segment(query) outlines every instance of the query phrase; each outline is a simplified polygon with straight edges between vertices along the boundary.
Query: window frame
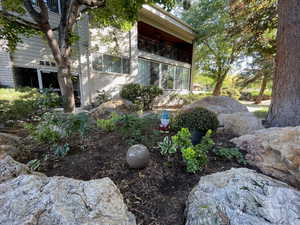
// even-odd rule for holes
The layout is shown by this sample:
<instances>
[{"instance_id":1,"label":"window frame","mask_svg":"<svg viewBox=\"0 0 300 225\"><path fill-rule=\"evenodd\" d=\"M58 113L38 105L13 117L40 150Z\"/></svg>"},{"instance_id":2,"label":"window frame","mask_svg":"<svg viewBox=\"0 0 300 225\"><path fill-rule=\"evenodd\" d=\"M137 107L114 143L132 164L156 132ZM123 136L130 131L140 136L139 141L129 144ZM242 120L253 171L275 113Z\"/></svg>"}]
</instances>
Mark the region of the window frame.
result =
<instances>
[{"instance_id":1,"label":"window frame","mask_svg":"<svg viewBox=\"0 0 300 225\"><path fill-rule=\"evenodd\" d=\"M92 58L91 64L92 66L92 70L93 72L102 73L110 74L125 75L130 75L131 71L131 59L130 57L122 56L118 56L110 54L102 53L93 53L91 54ZM117 57L121 59L121 62L120 67L121 73L117 72L108 72L104 71L104 55L113 57ZM96 70L93 65L95 57L101 57L101 70ZM124 64L123 60L127 59L129 63L128 64L129 68L128 69L128 73L124 73Z\"/></svg>"}]
</instances>

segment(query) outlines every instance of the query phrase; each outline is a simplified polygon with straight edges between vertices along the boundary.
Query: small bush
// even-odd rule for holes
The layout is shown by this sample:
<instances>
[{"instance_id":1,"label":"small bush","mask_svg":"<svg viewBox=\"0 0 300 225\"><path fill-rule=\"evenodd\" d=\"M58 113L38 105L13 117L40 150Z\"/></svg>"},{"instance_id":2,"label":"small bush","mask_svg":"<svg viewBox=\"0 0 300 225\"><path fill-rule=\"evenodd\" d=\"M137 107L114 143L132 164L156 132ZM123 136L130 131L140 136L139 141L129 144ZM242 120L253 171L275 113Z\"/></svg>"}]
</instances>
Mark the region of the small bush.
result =
<instances>
[{"instance_id":1,"label":"small bush","mask_svg":"<svg viewBox=\"0 0 300 225\"><path fill-rule=\"evenodd\" d=\"M152 85L147 86L143 86L139 84L126 84L128 85L124 85L120 93L120 96L125 99L132 101L133 103L137 105L137 108L145 110L147 110L151 109L154 98L162 94L164 92L159 87Z\"/></svg>"},{"instance_id":2,"label":"small bush","mask_svg":"<svg viewBox=\"0 0 300 225\"><path fill-rule=\"evenodd\" d=\"M233 88L226 87L222 89L222 95L224 96L228 96L234 99L238 100L240 98L241 94L238 89L234 88Z\"/></svg>"},{"instance_id":3,"label":"small bush","mask_svg":"<svg viewBox=\"0 0 300 225\"><path fill-rule=\"evenodd\" d=\"M61 105L61 98L54 92L50 89L45 89L41 92L36 89L24 88L21 89L0 89L0 93L3 93L3 96L0 96L0 120L10 120L27 119L33 115L40 115L48 111L52 108L57 107Z\"/></svg>"},{"instance_id":4,"label":"small bush","mask_svg":"<svg viewBox=\"0 0 300 225\"><path fill-rule=\"evenodd\" d=\"M185 163L187 172L194 173L203 169L206 164L207 164L208 160L207 154L209 150L210 150L214 147L214 143L210 136L211 134L211 130L208 131L205 136L202 140L200 144L193 146L191 140L191 134L187 128L182 128L178 133L171 138L172 142L170 142L169 138L165 136L164 142L159 145L161 149L161 155L170 155L174 153L179 149L180 149L183 160Z\"/></svg>"},{"instance_id":5,"label":"small bush","mask_svg":"<svg viewBox=\"0 0 300 225\"><path fill-rule=\"evenodd\" d=\"M179 113L174 119L173 124L171 124L172 128L178 131L182 128L188 128L191 132L196 131L198 131L204 134L209 130L215 131L218 127L219 126L219 122L215 113L208 110L204 108L199 107L197 108Z\"/></svg>"},{"instance_id":6,"label":"small bush","mask_svg":"<svg viewBox=\"0 0 300 225\"><path fill-rule=\"evenodd\" d=\"M55 155L62 157L68 153L70 149L68 142L70 138L74 135L78 136L82 139L88 134L91 127L90 124L89 117L86 113L72 114L68 115L60 113L50 113L48 112L43 115L40 123L36 126L29 124L26 125L25 128L29 129L33 137L39 142L49 144L51 145Z\"/></svg>"},{"instance_id":7,"label":"small bush","mask_svg":"<svg viewBox=\"0 0 300 225\"><path fill-rule=\"evenodd\" d=\"M110 132L115 131L117 123L121 118L122 117L117 114L118 113L113 112L110 117L109 119L101 119L97 120L97 126L103 130L107 132Z\"/></svg>"},{"instance_id":8,"label":"small bush","mask_svg":"<svg viewBox=\"0 0 300 225\"><path fill-rule=\"evenodd\" d=\"M238 148L219 148L221 149L217 149L215 152L217 156L230 160L237 160L238 163L245 165L247 164L247 162L242 154L239 150Z\"/></svg>"}]
</instances>

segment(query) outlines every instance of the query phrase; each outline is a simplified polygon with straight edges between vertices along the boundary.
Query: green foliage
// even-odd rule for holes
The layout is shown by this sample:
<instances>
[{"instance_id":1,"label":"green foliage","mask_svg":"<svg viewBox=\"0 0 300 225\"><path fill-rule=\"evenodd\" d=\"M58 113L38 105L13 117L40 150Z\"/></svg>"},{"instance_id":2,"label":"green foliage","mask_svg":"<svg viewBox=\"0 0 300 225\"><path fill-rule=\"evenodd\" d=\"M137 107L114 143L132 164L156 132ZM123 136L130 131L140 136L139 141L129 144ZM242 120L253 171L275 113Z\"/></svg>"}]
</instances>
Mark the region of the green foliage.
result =
<instances>
[{"instance_id":1,"label":"green foliage","mask_svg":"<svg viewBox=\"0 0 300 225\"><path fill-rule=\"evenodd\" d=\"M155 97L156 97L162 94L164 92L157 86L153 85L145 86L138 84L126 84L128 85L124 85L119 95L123 98L131 101L138 106L138 108L145 110L147 110L151 109L152 103Z\"/></svg>"},{"instance_id":2,"label":"green foliage","mask_svg":"<svg viewBox=\"0 0 300 225\"><path fill-rule=\"evenodd\" d=\"M203 167L207 164L208 160L207 154L209 150L213 149L214 143L210 136L212 132L211 130L208 131L201 141L201 143L195 146L192 145L191 138L191 134L187 128L182 128L176 135L172 136L170 141L168 137L164 137L164 142L159 145L161 149L161 155L170 155L176 152L177 149L180 149L183 160L185 163L187 172L194 173L203 169Z\"/></svg>"},{"instance_id":3,"label":"green foliage","mask_svg":"<svg viewBox=\"0 0 300 225\"><path fill-rule=\"evenodd\" d=\"M172 136L172 142L173 142L175 146L183 148L187 148L192 145L191 142L191 134L188 128L181 128L181 129L176 135Z\"/></svg>"},{"instance_id":4,"label":"green foliage","mask_svg":"<svg viewBox=\"0 0 300 225\"><path fill-rule=\"evenodd\" d=\"M159 146L161 150L160 153L163 155L169 155L175 153L176 153L177 150L174 144L173 144L171 139L167 136L165 138L164 136L163 142L160 143Z\"/></svg>"},{"instance_id":5,"label":"green foliage","mask_svg":"<svg viewBox=\"0 0 300 225\"><path fill-rule=\"evenodd\" d=\"M109 132L115 131L117 127L117 123L122 117L117 114L118 113L113 112L110 116L110 118L108 119L98 119L97 122L97 126L103 130Z\"/></svg>"},{"instance_id":6,"label":"green foliage","mask_svg":"<svg viewBox=\"0 0 300 225\"><path fill-rule=\"evenodd\" d=\"M239 150L238 148L220 148L215 151L215 152L217 156L230 160L235 160L239 163L245 165L247 164L247 162L242 154Z\"/></svg>"},{"instance_id":7,"label":"green foliage","mask_svg":"<svg viewBox=\"0 0 300 225\"><path fill-rule=\"evenodd\" d=\"M137 117L139 116L128 114L130 115L123 115L121 119L118 121L117 125L118 129L116 131L121 134L129 145L139 144L143 144L150 147L157 143L157 139L159 138L160 134L158 130L156 130L159 124L159 120L157 116L150 116L142 118Z\"/></svg>"},{"instance_id":8,"label":"green foliage","mask_svg":"<svg viewBox=\"0 0 300 225\"><path fill-rule=\"evenodd\" d=\"M37 171L40 167L41 163L40 160L36 159L32 159L34 160L30 160L27 164L27 165L30 169L32 171Z\"/></svg>"},{"instance_id":9,"label":"green foliage","mask_svg":"<svg viewBox=\"0 0 300 225\"><path fill-rule=\"evenodd\" d=\"M233 87L224 87L226 88L222 88L222 95L224 96L228 96L232 98L237 100L239 99L241 95L238 89Z\"/></svg>"},{"instance_id":10,"label":"green foliage","mask_svg":"<svg viewBox=\"0 0 300 225\"><path fill-rule=\"evenodd\" d=\"M65 143L67 144L61 145L55 145L54 148L54 154L59 157L63 157L67 155L67 154L70 150L70 148L69 144Z\"/></svg>"},{"instance_id":11,"label":"green foliage","mask_svg":"<svg viewBox=\"0 0 300 225\"><path fill-rule=\"evenodd\" d=\"M27 88L17 89L19 90L9 89L4 88L0 90L0 119L4 121L9 120L27 119L31 116L35 114L39 115L50 110L52 108L60 106L61 102L60 97L49 89L46 89L40 92L36 89Z\"/></svg>"},{"instance_id":12,"label":"green foliage","mask_svg":"<svg viewBox=\"0 0 300 225\"><path fill-rule=\"evenodd\" d=\"M33 137L39 142L44 143L50 144L56 146L60 146L67 143L69 138L74 135L80 135L80 139L87 135L90 129L90 125L89 116L85 113L72 114L68 115L63 114L59 113L45 113L42 117L40 123L36 126L29 125L24 126L31 131Z\"/></svg>"},{"instance_id":13,"label":"green foliage","mask_svg":"<svg viewBox=\"0 0 300 225\"><path fill-rule=\"evenodd\" d=\"M204 133L205 133L209 130L213 130L214 131L218 128L219 124L219 122L215 113L208 110L204 108L199 107L188 111L184 111L179 113L175 118L173 122L174 123L170 125L176 130L179 130L184 127L189 129L191 131L198 131Z\"/></svg>"},{"instance_id":14,"label":"green foliage","mask_svg":"<svg viewBox=\"0 0 300 225\"><path fill-rule=\"evenodd\" d=\"M253 112L255 116L261 119L263 119L267 118L268 112L268 108L266 107L264 108L263 108L259 110L257 110Z\"/></svg>"},{"instance_id":15,"label":"green foliage","mask_svg":"<svg viewBox=\"0 0 300 225\"><path fill-rule=\"evenodd\" d=\"M103 90L99 91L98 89L97 92L96 100L93 104L95 108L96 107L106 102L111 100L111 97Z\"/></svg>"}]
</instances>

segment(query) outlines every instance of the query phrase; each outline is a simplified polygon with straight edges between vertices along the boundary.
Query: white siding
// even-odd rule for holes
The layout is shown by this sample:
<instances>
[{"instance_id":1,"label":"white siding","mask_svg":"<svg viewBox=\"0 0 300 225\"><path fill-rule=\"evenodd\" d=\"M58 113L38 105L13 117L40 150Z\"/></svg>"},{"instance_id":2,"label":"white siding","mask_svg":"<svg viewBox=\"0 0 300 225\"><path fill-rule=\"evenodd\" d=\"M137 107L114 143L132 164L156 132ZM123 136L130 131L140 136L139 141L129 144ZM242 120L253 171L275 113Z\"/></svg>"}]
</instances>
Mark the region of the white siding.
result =
<instances>
[{"instance_id":1,"label":"white siding","mask_svg":"<svg viewBox=\"0 0 300 225\"><path fill-rule=\"evenodd\" d=\"M14 87L14 82L12 68L10 57L9 53L4 49L0 47L0 85L12 87ZM2 40L1 46L4 44ZM1 42L1 39L0 41Z\"/></svg>"}]
</instances>

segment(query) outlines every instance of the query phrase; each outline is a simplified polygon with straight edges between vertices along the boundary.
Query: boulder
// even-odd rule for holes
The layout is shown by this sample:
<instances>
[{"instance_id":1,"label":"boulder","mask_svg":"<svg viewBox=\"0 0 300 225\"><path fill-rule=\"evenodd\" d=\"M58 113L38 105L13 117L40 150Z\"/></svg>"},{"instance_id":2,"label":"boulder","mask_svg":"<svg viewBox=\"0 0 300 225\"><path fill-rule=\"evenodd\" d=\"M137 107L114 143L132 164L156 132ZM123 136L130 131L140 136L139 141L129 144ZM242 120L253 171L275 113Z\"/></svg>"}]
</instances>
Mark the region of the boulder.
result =
<instances>
[{"instance_id":1,"label":"boulder","mask_svg":"<svg viewBox=\"0 0 300 225\"><path fill-rule=\"evenodd\" d=\"M150 156L150 154L146 146L142 145L143 144L139 144L131 146L129 149L128 148L126 159L128 164L130 168L134 168L138 169L139 168L143 168L147 166L149 162Z\"/></svg>"},{"instance_id":2,"label":"boulder","mask_svg":"<svg viewBox=\"0 0 300 225\"><path fill-rule=\"evenodd\" d=\"M154 99L152 104L154 108L181 108L184 104L185 103L184 100L177 95L171 94L166 94L158 96Z\"/></svg>"},{"instance_id":3,"label":"boulder","mask_svg":"<svg viewBox=\"0 0 300 225\"><path fill-rule=\"evenodd\" d=\"M27 225L31 224L52 225L58 225L62 224L69 225L96 225L100 224L111 225L136 225L135 218L128 210L119 191L113 182L108 178L87 181L83 181L62 177L49 177L39 174L30 174L29 170L26 166L16 162L8 155L0 157L0 173L1 177L0 184L0 224L5 225ZM13 174L14 171L18 173ZM1 176L4 175L5 179Z\"/></svg>"},{"instance_id":4,"label":"boulder","mask_svg":"<svg viewBox=\"0 0 300 225\"><path fill-rule=\"evenodd\" d=\"M113 112L115 112L119 114L128 114L134 112L135 108L134 104L130 101L122 99L115 99L111 100L102 104L96 108L91 111L90 110L90 114L93 118L97 119L101 119L106 118Z\"/></svg>"},{"instance_id":5,"label":"boulder","mask_svg":"<svg viewBox=\"0 0 300 225\"><path fill-rule=\"evenodd\" d=\"M19 150L20 149L12 145L0 145L0 154L4 153L9 155L14 158L17 158L19 155L21 151Z\"/></svg>"},{"instance_id":6,"label":"boulder","mask_svg":"<svg viewBox=\"0 0 300 225\"><path fill-rule=\"evenodd\" d=\"M6 133L2 133L1 131L0 136L0 145L12 145L16 146L20 144L20 138L18 136Z\"/></svg>"},{"instance_id":7,"label":"boulder","mask_svg":"<svg viewBox=\"0 0 300 225\"><path fill-rule=\"evenodd\" d=\"M258 130L251 134L232 139L231 141L237 145L241 149L247 152L246 158L250 164L259 168L262 172L294 185L300 188L300 126L296 127L272 128Z\"/></svg>"},{"instance_id":8,"label":"boulder","mask_svg":"<svg viewBox=\"0 0 300 225\"><path fill-rule=\"evenodd\" d=\"M238 113L226 114L220 114L218 115L218 119L220 123L221 127L222 125L223 127L219 129L226 132L231 132L236 135L239 136L251 133L254 131L264 128L260 119L257 118L253 113L249 112L236 112Z\"/></svg>"},{"instance_id":9,"label":"boulder","mask_svg":"<svg viewBox=\"0 0 300 225\"><path fill-rule=\"evenodd\" d=\"M255 171L244 168L239 168L202 177L197 186L193 188L188 198L186 212L186 225L280 225L300 225L300 192L286 184L261 174L256 173Z\"/></svg>"},{"instance_id":10,"label":"boulder","mask_svg":"<svg viewBox=\"0 0 300 225\"><path fill-rule=\"evenodd\" d=\"M248 112L248 110L246 106L231 98L227 96L208 96L194 102L188 105L182 107L182 110L188 110L199 107L202 107L214 112L217 114L223 113L224 114L229 114L239 112Z\"/></svg>"}]
</instances>

